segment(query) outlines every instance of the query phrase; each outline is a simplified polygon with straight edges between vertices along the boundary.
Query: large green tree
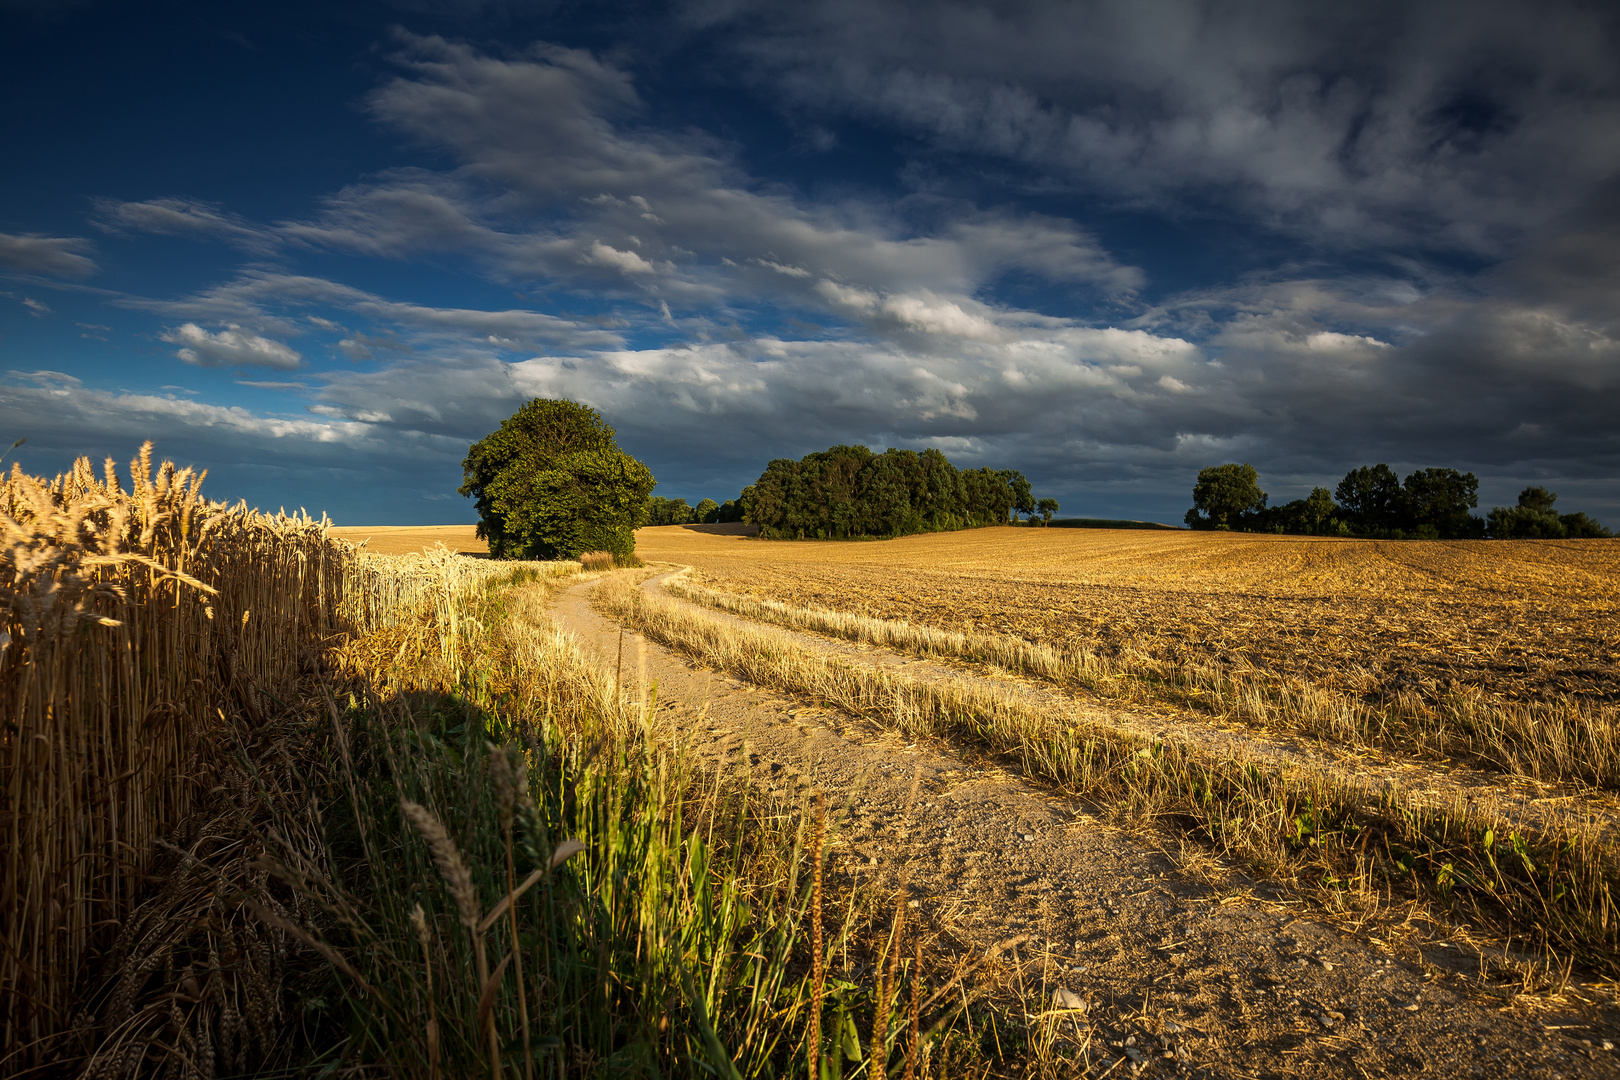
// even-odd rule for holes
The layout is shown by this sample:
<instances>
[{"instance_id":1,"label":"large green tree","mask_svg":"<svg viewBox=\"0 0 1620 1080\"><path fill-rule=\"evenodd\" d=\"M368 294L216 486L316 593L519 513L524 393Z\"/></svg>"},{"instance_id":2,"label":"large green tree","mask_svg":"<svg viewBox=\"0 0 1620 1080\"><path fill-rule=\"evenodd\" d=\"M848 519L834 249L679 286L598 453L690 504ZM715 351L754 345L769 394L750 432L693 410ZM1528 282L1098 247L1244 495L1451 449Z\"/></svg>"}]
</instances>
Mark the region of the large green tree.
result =
<instances>
[{"instance_id":1,"label":"large green tree","mask_svg":"<svg viewBox=\"0 0 1620 1080\"><path fill-rule=\"evenodd\" d=\"M472 445L463 463L464 480L459 493L474 498L480 518L477 534L488 541L492 557L507 559L572 559L585 551L604 550L625 558L634 552L634 530L645 522L649 495L656 482L647 467L618 448L612 429L594 409L568 400L535 399L528 402L494 432Z\"/></svg>"},{"instance_id":2,"label":"large green tree","mask_svg":"<svg viewBox=\"0 0 1620 1080\"><path fill-rule=\"evenodd\" d=\"M1400 522L1403 511L1403 493L1399 477L1386 463L1352 469L1338 485L1335 494L1338 503L1361 531L1367 532L1392 529Z\"/></svg>"},{"instance_id":3,"label":"large green tree","mask_svg":"<svg viewBox=\"0 0 1620 1080\"><path fill-rule=\"evenodd\" d=\"M1238 528L1247 516L1264 510L1268 496L1259 486L1258 472L1252 465L1234 463L1208 467L1199 471L1193 492L1194 507L1186 515L1186 523L1195 527Z\"/></svg>"},{"instance_id":4,"label":"large green tree","mask_svg":"<svg viewBox=\"0 0 1620 1080\"><path fill-rule=\"evenodd\" d=\"M1483 535L1485 524L1472 518L1469 511L1477 505L1478 481L1474 474L1461 472L1450 468L1426 468L1416 470L1405 478L1403 486L1403 500L1409 526L1416 535L1427 538L1463 538L1475 534Z\"/></svg>"}]
</instances>

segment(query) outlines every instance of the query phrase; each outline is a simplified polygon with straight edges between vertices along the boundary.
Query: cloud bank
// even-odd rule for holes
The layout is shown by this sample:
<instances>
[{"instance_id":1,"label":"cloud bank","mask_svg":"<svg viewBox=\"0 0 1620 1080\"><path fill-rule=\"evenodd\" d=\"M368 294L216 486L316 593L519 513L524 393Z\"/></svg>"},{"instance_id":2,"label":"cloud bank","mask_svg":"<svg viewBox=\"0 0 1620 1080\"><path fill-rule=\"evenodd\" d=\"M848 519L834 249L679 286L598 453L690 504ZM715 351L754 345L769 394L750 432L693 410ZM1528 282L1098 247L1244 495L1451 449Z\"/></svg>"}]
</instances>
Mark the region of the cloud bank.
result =
<instances>
[{"instance_id":1,"label":"cloud bank","mask_svg":"<svg viewBox=\"0 0 1620 1080\"><path fill-rule=\"evenodd\" d=\"M635 57L544 42L502 51L398 30L389 42L394 68L360 103L372 122L418 149L421 160L364 176L276 220L253 221L224 204L172 193L92 204L108 244L165 235L225 246L240 262L214 284L163 295L119 293L112 306L152 320L173 364L298 372L297 383L238 383L280 398L261 409L104 388L47 372L9 378L13 417L48 406L67 429L108 433L148 423L246 460L271 445L289 461L378 461L408 451L450 475L465 448L531 396L569 396L600 408L676 493L730 495L693 485L747 483L769 458L843 442L940 447L965 464L1017 465L1077 507L1075 499L1182 501L1198 466L1239 459L1302 488L1369 461L1472 468L1509 483L1561 477L1620 513L1620 155L1615 19L1590 7L1381 5L1333 14L1290 5L1040 4L821 2L789 7L729 2L680 8L677 30L734 62L728 77L782 123L820 133L796 153L837 155L841 140L877 130L903 161L881 183L797 184L759 168L747 135L672 122ZM1144 237L1200 231L1281 254L1193 280ZM0 235L0 266L63 280L96 272L85 240ZM486 303L414 295L401 272L345 282L354 265L418 268L479 283Z\"/></svg>"}]
</instances>

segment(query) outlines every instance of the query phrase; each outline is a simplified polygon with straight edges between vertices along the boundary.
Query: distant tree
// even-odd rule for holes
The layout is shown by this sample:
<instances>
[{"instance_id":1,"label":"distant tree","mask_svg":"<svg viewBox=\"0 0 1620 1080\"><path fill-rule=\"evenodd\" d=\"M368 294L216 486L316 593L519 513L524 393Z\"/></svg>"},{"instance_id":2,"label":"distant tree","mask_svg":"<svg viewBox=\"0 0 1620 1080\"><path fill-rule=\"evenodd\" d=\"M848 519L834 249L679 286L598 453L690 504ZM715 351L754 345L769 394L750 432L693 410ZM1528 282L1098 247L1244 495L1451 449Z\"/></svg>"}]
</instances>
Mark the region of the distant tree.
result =
<instances>
[{"instance_id":1,"label":"distant tree","mask_svg":"<svg viewBox=\"0 0 1620 1080\"><path fill-rule=\"evenodd\" d=\"M1315 487L1304 502L1304 516L1309 526L1309 530L1312 535L1323 535L1327 530L1328 523L1337 509L1332 494L1324 487Z\"/></svg>"},{"instance_id":2,"label":"distant tree","mask_svg":"<svg viewBox=\"0 0 1620 1080\"><path fill-rule=\"evenodd\" d=\"M1338 485L1334 494L1338 503L1359 530L1365 532L1387 531L1399 527L1403 506L1403 493L1399 477L1388 465L1381 463L1373 466L1365 466L1350 471Z\"/></svg>"},{"instance_id":3,"label":"distant tree","mask_svg":"<svg viewBox=\"0 0 1620 1080\"><path fill-rule=\"evenodd\" d=\"M1001 474L1013 495L1012 511L1030 516L1036 513L1036 505L1030 483L1019 470L1003 470Z\"/></svg>"},{"instance_id":4,"label":"distant tree","mask_svg":"<svg viewBox=\"0 0 1620 1080\"><path fill-rule=\"evenodd\" d=\"M1487 533L1494 539L1560 539L1568 537L1567 529L1556 513L1542 512L1522 506L1492 508L1487 515Z\"/></svg>"},{"instance_id":5,"label":"distant tree","mask_svg":"<svg viewBox=\"0 0 1620 1080\"><path fill-rule=\"evenodd\" d=\"M1493 539L1551 539L1610 538L1614 533L1582 512L1559 515L1554 508L1558 495L1540 486L1531 486L1521 492L1516 507L1494 507L1487 517L1487 531Z\"/></svg>"},{"instance_id":6,"label":"distant tree","mask_svg":"<svg viewBox=\"0 0 1620 1080\"><path fill-rule=\"evenodd\" d=\"M1208 467L1199 472L1193 491L1194 506L1186 516L1186 522L1194 527L1225 529L1241 527L1246 517L1264 510L1268 495L1260 489L1258 471L1250 464L1227 464Z\"/></svg>"},{"instance_id":7,"label":"distant tree","mask_svg":"<svg viewBox=\"0 0 1620 1080\"><path fill-rule=\"evenodd\" d=\"M647 524L655 526L678 525L687 524L693 520L693 511L683 498L668 499L664 497L654 496L649 500L647 518Z\"/></svg>"},{"instance_id":8,"label":"distant tree","mask_svg":"<svg viewBox=\"0 0 1620 1080\"><path fill-rule=\"evenodd\" d=\"M1478 479L1471 473L1461 473L1451 468L1426 468L1417 470L1407 476L1403 485L1403 496L1406 524L1413 533L1423 538L1458 538L1484 534L1485 523L1471 516L1469 511L1477 505Z\"/></svg>"},{"instance_id":9,"label":"distant tree","mask_svg":"<svg viewBox=\"0 0 1620 1080\"><path fill-rule=\"evenodd\" d=\"M1596 538L1612 538L1615 534L1609 529L1583 512L1576 512L1568 514L1559 515L1559 520L1565 527L1569 539Z\"/></svg>"},{"instance_id":10,"label":"distant tree","mask_svg":"<svg viewBox=\"0 0 1620 1080\"><path fill-rule=\"evenodd\" d=\"M705 498L693 509L691 520L698 523L713 523L719 520L718 516L720 507L716 501L710 498Z\"/></svg>"},{"instance_id":11,"label":"distant tree","mask_svg":"<svg viewBox=\"0 0 1620 1080\"><path fill-rule=\"evenodd\" d=\"M722 522L744 522L748 520L748 509L753 497L754 489L753 484L744 487L736 500L728 500L722 507Z\"/></svg>"},{"instance_id":12,"label":"distant tree","mask_svg":"<svg viewBox=\"0 0 1620 1080\"><path fill-rule=\"evenodd\" d=\"M473 498L480 517L478 535L488 541L492 557L506 559L572 558L587 550L604 550L626 557L634 551L634 529L644 523L654 479L645 465L618 449L612 429L595 410L568 400L533 399L493 432L471 446L463 463L464 480L459 493Z\"/></svg>"},{"instance_id":13,"label":"distant tree","mask_svg":"<svg viewBox=\"0 0 1620 1080\"><path fill-rule=\"evenodd\" d=\"M1048 497L1038 500L1036 508L1041 517L1044 525L1049 523L1060 508L1059 503L1056 499Z\"/></svg>"},{"instance_id":14,"label":"distant tree","mask_svg":"<svg viewBox=\"0 0 1620 1080\"><path fill-rule=\"evenodd\" d=\"M1554 508L1557 498L1557 494L1549 491L1543 486L1528 486L1518 495L1517 506L1539 513L1554 513Z\"/></svg>"}]
</instances>

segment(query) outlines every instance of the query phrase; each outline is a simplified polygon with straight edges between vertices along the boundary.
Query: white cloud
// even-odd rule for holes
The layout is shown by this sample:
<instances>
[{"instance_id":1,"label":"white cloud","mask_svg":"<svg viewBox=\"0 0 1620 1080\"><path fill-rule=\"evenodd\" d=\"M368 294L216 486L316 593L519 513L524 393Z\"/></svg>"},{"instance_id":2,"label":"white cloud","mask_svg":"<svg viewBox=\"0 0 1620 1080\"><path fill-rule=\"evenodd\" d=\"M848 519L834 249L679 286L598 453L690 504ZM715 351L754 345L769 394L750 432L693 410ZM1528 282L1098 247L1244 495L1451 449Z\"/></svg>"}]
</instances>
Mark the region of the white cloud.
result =
<instances>
[{"instance_id":1,"label":"white cloud","mask_svg":"<svg viewBox=\"0 0 1620 1080\"><path fill-rule=\"evenodd\" d=\"M796 278L808 278L812 276L809 271L801 267L789 266L764 258L757 258L753 260L756 264L786 276Z\"/></svg>"},{"instance_id":2,"label":"white cloud","mask_svg":"<svg viewBox=\"0 0 1620 1080\"><path fill-rule=\"evenodd\" d=\"M1328 331L1320 331L1310 335L1305 339L1307 348L1317 351L1327 351L1359 346L1378 348L1390 348L1389 344L1367 335L1351 335Z\"/></svg>"},{"instance_id":3,"label":"white cloud","mask_svg":"<svg viewBox=\"0 0 1620 1080\"><path fill-rule=\"evenodd\" d=\"M789 439L806 449L863 434L875 439L886 433L912 440L979 439L987 445L1033 433L1086 429L1125 443L1157 440L1157 430L1227 406L1218 395L1188 411L1162 394L1142 394L1109 370L1124 366L1158 376L1173 371L1188 379L1205 363L1195 345L1142 332L1070 326L1032 330L998 325L992 340L952 332L935 340L938 349L922 352L880 342L795 340L766 336L725 344L699 344L530 359L510 363L470 359L458 364L405 362L379 372L334 372L318 396L325 415L352 417L384 412L396 426L431 431L464 431L477 438L529 396L569 397L601 408L631 446L658 459L748 452L762 461Z\"/></svg>"},{"instance_id":4,"label":"white cloud","mask_svg":"<svg viewBox=\"0 0 1620 1080\"><path fill-rule=\"evenodd\" d=\"M880 309L883 314L891 317L909 329L936 336L985 340L993 340L999 336L994 322L980 313L967 310L971 303L965 299L951 300L924 293L885 298Z\"/></svg>"},{"instance_id":5,"label":"white cloud","mask_svg":"<svg viewBox=\"0 0 1620 1080\"><path fill-rule=\"evenodd\" d=\"M99 272L99 266L87 255L92 249L90 242L82 238L52 237L39 234L24 234L20 235L0 233L0 267L16 272L57 277L84 277Z\"/></svg>"},{"instance_id":6,"label":"white cloud","mask_svg":"<svg viewBox=\"0 0 1620 1080\"><path fill-rule=\"evenodd\" d=\"M853 319L872 336L994 337L995 319L975 295L1004 273L1019 273L1126 297L1143 284L1141 271L1118 263L1088 233L1061 219L956 205L935 207L939 227L920 232L888 206L855 200L816 203L750 179L715 141L689 131L676 136L631 125L641 105L627 73L586 53L543 44L499 58L439 39L401 36L403 75L379 88L368 100L372 115L428 145L447 150L459 161L453 170L398 169L335 193L312 218L258 227L214 206L178 199L102 204L103 217L118 227L235 238L271 237L286 250L317 247L387 258L445 255L467 259L496 280L571 290L595 303L635 300L629 320L666 319L673 304L691 333L732 323L738 306L758 301ZM385 323L406 324L438 346L454 348L453 334L478 327L483 345L566 348L615 347L616 333L534 313L452 312L395 303L331 282L259 271L183 301L144 303L149 309L198 322L234 323L258 334L286 337L307 331L308 317L281 314L301 302L331 304ZM337 347L350 356L373 359L376 352L352 333Z\"/></svg>"},{"instance_id":7,"label":"white cloud","mask_svg":"<svg viewBox=\"0 0 1620 1080\"><path fill-rule=\"evenodd\" d=\"M0 397L0 421L21 431L36 427L41 416L51 416L51 423L72 432L98 432L105 436L139 440L159 436L166 438L200 438L210 442L225 438L247 438L264 442L294 442L329 446L335 444L362 445L370 429L361 424L340 424L258 415L239 407L225 407L168 396L106 391L86 387L76 378L52 371L10 372L14 380Z\"/></svg>"},{"instance_id":8,"label":"white cloud","mask_svg":"<svg viewBox=\"0 0 1620 1080\"><path fill-rule=\"evenodd\" d=\"M168 386L162 394L96 389L60 372L13 372L0 383L0 430L26 435L35 460L24 464L33 472L48 471L83 453L97 459L109 453L124 461L145 439L155 440L159 456L208 469L212 477L204 491L216 499L247 495L265 506L328 506L337 514L354 514L358 505L370 505L387 520L387 501L368 503L367 481L396 485L413 482L438 493L452 492L468 440L460 433L449 435L390 427L356 418L286 415L190 400L186 389ZM337 476L337 483L323 485L322 479ZM263 476L278 478L263 486Z\"/></svg>"},{"instance_id":9,"label":"white cloud","mask_svg":"<svg viewBox=\"0 0 1620 1080\"><path fill-rule=\"evenodd\" d=\"M36 317L44 317L52 313L52 309L47 304L30 297L24 297L22 303L29 308L32 314Z\"/></svg>"},{"instance_id":10,"label":"white cloud","mask_svg":"<svg viewBox=\"0 0 1620 1080\"><path fill-rule=\"evenodd\" d=\"M164 333L161 338L170 343L184 346L175 354L184 362L200 366L227 364L270 367L285 370L294 370L301 366L302 355L285 344L243 330L234 323L224 330L211 332L189 321Z\"/></svg>"},{"instance_id":11,"label":"white cloud","mask_svg":"<svg viewBox=\"0 0 1620 1080\"><path fill-rule=\"evenodd\" d=\"M597 240L585 254L581 255L581 261L593 265L614 268L630 274L651 274L655 269L652 264L634 252L618 250Z\"/></svg>"}]
</instances>

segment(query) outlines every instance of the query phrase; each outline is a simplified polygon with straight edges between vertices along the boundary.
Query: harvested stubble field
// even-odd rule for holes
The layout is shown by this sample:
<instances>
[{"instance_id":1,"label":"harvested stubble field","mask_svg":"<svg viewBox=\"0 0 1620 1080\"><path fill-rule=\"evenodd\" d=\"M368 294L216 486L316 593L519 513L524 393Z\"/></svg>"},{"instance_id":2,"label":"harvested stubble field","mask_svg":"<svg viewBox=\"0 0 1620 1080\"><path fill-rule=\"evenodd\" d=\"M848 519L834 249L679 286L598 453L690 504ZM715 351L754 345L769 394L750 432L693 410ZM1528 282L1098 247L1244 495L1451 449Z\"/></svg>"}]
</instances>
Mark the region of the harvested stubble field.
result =
<instances>
[{"instance_id":1,"label":"harvested stubble field","mask_svg":"<svg viewBox=\"0 0 1620 1080\"><path fill-rule=\"evenodd\" d=\"M436 525L431 526L344 526L330 528L329 536L362 545L367 553L383 555L417 554L433 549L440 544L450 551L487 556L487 543L476 536L476 525Z\"/></svg>"},{"instance_id":2,"label":"harvested stubble field","mask_svg":"<svg viewBox=\"0 0 1620 1080\"><path fill-rule=\"evenodd\" d=\"M661 527L638 533L638 553L647 559L689 564L717 588L805 607L817 606L958 632L1009 634L1066 650L1173 665L1201 663L1307 681L1319 687L1374 701L1411 693L1431 702L1460 693L1502 703L1567 699L1595 705L1620 701L1620 544L1605 541L1405 542L1207 533L1003 528L910 537L888 542L766 542L685 527Z\"/></svg>"},{"instance_id":3,"label":"harvested stubble field","mask_svg":"<svg viewBox=\"0 0 1620 1080\"><path fill-rule=\"evenodd\" d=\"M719 674L860 715L896 737L968 757L988 750L968 771L1007 769L1161 847L1191 879L1249 875L1384 950L1394 940L1420 958L1465 940L1478 955L1478 979L1465 992L1508 1012L1544 992L1539 1008L1613 1000L1615 857L1612 818L1617 756L1613 614L1620 549L1608 544L1392 544L1184 534L1066 533L1001 529L873 543L759 542L737 526L643 529L637 553L648 561L690 566L695 571L599 590L598 610ZM1504 986L1485 960L1527 945L1551 967L1580 964L1583 990L1569 996L1559 978L1526 977L1527 998ZM893 857L945 863L939 896L972 891L981 850L963 850L952 864L951 818L935 851L904 842ZM1407 650L1447 666L1451 684L1380 684L1391 650ZM1281 733L1303 760L1283 766L1202 738L1199 715L1261 748ZM1451 752L1486 767L1482 781L1523 796L1500 804L1460 790ZM1354 760L1362 740L1380 741L1395 775L1364 783ZM1071 882L1106 872L1107 856L1057 868L1051 880ZM1037 683L1073 694L1073 712L1018 696ZM965 903L1028 914L1027 898L980 893ZM1269 947L1253 937L1242 961L1221 960L1212 976L1230 978ZM1364 1018L1378 1008L1376 985L1347 997ZM1163 624L1171 622L1206 651L1178 653ZM1557 1024L1607 1032L1611 1019L1586 1013ZM1352 744L1347 767L1324 741L1291 742L1300 733ZM1253 1027L1247 1048L1269 1021L1243 1006L1241 1024ZM1528 649L1517 629L1530 623L1542 631ZM1547 677L1544 687L1523 685L1530 667ZM1174 697L1199 708L1158 708ZM1387 1036L1368 1020L1364 1040Z\"/></svg>"}]
</instances>

